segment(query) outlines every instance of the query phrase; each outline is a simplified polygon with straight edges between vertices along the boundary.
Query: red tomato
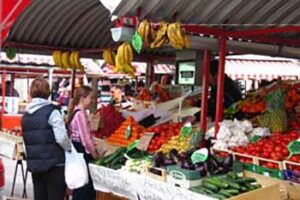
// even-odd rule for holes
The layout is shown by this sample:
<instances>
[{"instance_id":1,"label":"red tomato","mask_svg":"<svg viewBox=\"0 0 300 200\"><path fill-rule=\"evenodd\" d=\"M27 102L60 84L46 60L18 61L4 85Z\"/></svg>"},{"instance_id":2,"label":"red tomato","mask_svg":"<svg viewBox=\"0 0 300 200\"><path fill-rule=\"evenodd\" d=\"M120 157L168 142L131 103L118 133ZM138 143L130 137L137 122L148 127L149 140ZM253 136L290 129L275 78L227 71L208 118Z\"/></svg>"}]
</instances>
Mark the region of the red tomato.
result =
<instances>
[{"instance_id":1,"label":"red tomato","mask_svg":"<svg viewBox=\"0 0 300 200\"><path fill-rule=\"evenodd\" d=\"M282 146L277 146L274 148L275 152L282 152L283 149Z\"/></svg>"},{"instance_id":2,"label":"red tomato","mask_svg":"<svg viewBox=\"0 0 300 200\"><path fill-rule=\"evenodd\" d=\"M270 158L270 153L268 152L264 152L260 155L264 158Z\"/></svg>"}]
</instances>

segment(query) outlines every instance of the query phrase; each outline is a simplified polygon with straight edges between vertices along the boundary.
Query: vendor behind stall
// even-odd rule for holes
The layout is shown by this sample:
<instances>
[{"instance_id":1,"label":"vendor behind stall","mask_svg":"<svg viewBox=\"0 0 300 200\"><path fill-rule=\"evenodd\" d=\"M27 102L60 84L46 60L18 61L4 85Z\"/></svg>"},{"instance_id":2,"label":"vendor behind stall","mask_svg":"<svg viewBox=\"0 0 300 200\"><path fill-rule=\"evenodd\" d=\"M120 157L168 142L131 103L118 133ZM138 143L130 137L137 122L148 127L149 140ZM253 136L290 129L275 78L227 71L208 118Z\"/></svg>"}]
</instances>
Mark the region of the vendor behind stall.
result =
<instances>
[{"instance_id":1,"label":"vendor behind stall","mask_svg":"<svg viewBox=\"0 0 300 200\"><path fill-rule=\"evenodd\" d=\"M216 60L212 60L210 64L210 74L209 78L210 84L210 96L208 102L208 113L207 115L213 119L215 118L216 110L217 95L217 91L218 85L217 86L218 68L219 62ZM237 84L226 74L225 73L224 86L224 94L223 103L224 109L228 108L230 106L234 103L242 99L242 95L241 90ZM196 118L196 122L200 120L200 113L198 112L194 114L194 117ZM200 106L201 105L199 101L198 106Z\"/></svg>"}]
</instances>

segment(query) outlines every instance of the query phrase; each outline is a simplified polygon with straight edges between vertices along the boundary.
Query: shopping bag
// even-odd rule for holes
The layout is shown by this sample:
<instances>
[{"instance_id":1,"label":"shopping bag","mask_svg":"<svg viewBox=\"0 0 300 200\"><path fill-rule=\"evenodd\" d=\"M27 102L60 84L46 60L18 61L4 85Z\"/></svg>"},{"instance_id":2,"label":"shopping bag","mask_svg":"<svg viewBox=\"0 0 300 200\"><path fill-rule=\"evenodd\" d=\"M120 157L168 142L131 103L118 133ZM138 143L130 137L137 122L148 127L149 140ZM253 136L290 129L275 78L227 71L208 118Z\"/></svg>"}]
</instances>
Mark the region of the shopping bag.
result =
<instances>
[{"instance_id":1,"label":"shopping bag","mask_svg":"<svg viewBox=\"0 0 300 200\"><path fill-rule=\"evenodd\" d=\"M88 171L87 166L82 153L78 153L72 144L72 148L71 152L65 152L65 156L66 160L65 161L65 180L68 187L68 188L72 189L76 189L81 187L87 184L88 182Z\"/></svg>"}]
</instances>

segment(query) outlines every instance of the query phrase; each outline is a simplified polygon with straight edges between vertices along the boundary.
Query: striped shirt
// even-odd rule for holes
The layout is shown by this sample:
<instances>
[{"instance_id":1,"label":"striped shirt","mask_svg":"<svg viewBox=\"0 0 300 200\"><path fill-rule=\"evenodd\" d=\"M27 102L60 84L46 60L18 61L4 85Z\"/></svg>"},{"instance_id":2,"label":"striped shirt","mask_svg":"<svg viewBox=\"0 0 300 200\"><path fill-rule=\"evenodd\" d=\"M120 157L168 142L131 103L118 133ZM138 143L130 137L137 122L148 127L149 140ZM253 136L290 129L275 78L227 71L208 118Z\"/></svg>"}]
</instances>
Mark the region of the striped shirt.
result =
<instances>
[{"instance_id":1,"label":"striped shirt","mask_svg":"<svg viewBox=\"0 0 300 200\"><path fill-rule=\"evenodd\" d=\"M91 132L91 128L87 112L84 110L80 110L80 108L79 107L75 107L74 111L79 110L75 114L69 126L69 130L71 134L71 137L72 141L76 142L80 142L85 148L86 153L91 154L96 154L96 144L92 136Z\"/></svg>"}]
</instances>

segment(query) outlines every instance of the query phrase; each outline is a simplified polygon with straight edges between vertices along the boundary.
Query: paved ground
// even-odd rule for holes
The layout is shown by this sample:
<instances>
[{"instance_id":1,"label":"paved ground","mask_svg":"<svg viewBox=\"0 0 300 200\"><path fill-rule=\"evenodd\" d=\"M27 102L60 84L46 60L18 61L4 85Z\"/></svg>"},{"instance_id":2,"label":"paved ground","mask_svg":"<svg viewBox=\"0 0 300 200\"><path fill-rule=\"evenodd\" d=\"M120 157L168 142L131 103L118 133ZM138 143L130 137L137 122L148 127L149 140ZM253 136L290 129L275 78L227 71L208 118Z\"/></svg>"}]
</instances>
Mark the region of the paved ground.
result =
<instances>
[{"instance_id":1,"label":"paved ground","mask_svg":"<svg viewBox=\"0 0 300 200\"><path fill-rule=\"evenodd\" d=\"M11 192L13 179L16 163L16 161L14 161L4 158L0 156L3 161L5 170L5 187L3 192L5 196L10 196ZM21 169L19 166L17 177L14 195L16 197L22 197L23 188L23 184L22 177ZM29 172L27 182L27 188L26 186L28 198L29 200L33 200L33 190L31 176ZM25 164L27 163L23 162L25 166L27 165ZM0 194L0 200L1 198L1 192Z\"/></svg>"}]
</instances>

